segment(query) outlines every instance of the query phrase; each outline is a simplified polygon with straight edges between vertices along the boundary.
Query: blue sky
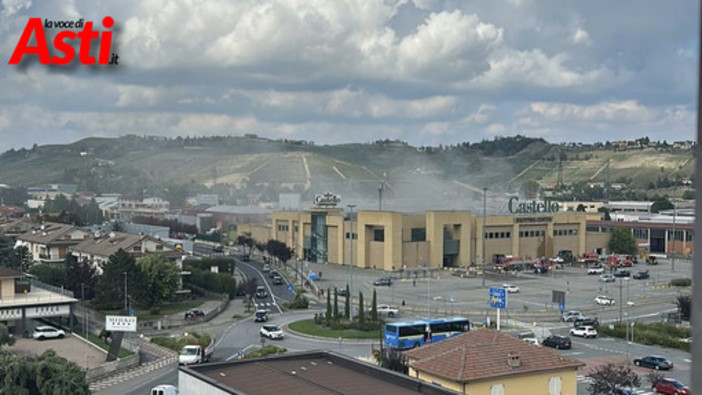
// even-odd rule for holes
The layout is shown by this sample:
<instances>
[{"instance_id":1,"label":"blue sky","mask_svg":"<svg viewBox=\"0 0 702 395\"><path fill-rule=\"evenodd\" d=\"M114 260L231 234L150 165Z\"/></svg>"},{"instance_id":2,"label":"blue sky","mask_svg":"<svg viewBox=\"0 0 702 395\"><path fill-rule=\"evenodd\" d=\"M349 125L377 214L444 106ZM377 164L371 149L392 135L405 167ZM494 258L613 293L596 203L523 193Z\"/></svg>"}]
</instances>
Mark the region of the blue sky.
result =
<instances>
[{"instance_id":1,"label":"blue sky","mask_svg":"<svg viewBox=\"0 0 702 395\"><path fill-rule=\"evenodd\" d=\"M0 11L0 49L5 59L0 68L0 150L75 141L88 136L152 135L177 136L240 135L252 132L264 137L310 140L322 145L398 138L416 146L473 142L518 134L543 138L551 142L590 142L648 137L654 140L695 140L699 6L697 1L624 0L620 1L444 0L283 0L238 1L186 0L166 1L58 1L2 0ZM97 23L109 15L116 21L113 44L121 59L118 67L74 65L70 67L50 67L34 62L23 68L7 63L30 16L62 21L83 18Z\"/></svg>"}]
</instances>

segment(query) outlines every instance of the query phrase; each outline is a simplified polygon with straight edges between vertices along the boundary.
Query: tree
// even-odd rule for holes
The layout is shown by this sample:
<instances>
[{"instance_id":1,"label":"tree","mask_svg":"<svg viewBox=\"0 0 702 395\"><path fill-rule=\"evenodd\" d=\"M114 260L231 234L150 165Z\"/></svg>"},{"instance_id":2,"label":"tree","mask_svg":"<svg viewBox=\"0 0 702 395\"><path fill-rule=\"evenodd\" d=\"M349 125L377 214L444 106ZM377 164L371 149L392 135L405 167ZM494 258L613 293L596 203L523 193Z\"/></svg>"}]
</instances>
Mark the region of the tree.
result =
<instances>
[{"instance_id":1,"label":"tree","mask_svg":"<svg viewBox=\"0 0 702 395\"><path fill-rule=\"evenodd\" d=\"M614 393L618 388L625 387L636 387L640 385L640 379L636 373L629 367L625 365L617 365L609 363L605 365L601 365L589 372L588 376L593 380L588 387L588 392L593 395L604 395Z\"/></svg>"},{"instance_id":2,"label":"tree","mask_svg":"<svg viewBox=\"0 0 702 395\"><path fill-rule=\"evenodd\" d=\"M85 372L76 364L56 355L55 351L48 349L40 357L24 356L16 356L9 353L0 352L0 394L17 394L30 395L51 394L64 395L71 394L82 395L91 393L85 379Z\"/></svg>"},{"instance_id":3,"label":"tree","mask_svg":"<svg viewBox=\"0 0 702 395\"><path fill-rule=\"evenodd\" d=\"M24 253L28 254L27 247L22 247L14 248L14 241L10 238L0 234L0 266L8 267L13 269L20 270L21 265L21 261L20 256Z\"/></svg>"},{"instance_id":4,"label":"tree","mask_svg":"<svg viewBox=\"0 0 702 395\"><path fill-rule=\"evenodd\" d=\"M63 285L68 289L72 291L76 297L82 297L84 292L85 300L92 300L95 296L95 288L98 281L97 268L88 261L86 260L79 262L76 257L71 254L66 256L65 265L65 269Z\"/></svg>"},{"instance_id":5,"label":"tree","mask_svg":"<svg viewBox=\"0 0 702 395\"><path fill-rule=\"evenodd\" d=\"M332 314L331 294L331 290L329 287L327 290L327 300L325 318L325 325L329 326L331 322ZM336 299L336 295L335 293L335 297Z\"/></svg>"},{"instance_id":6,"label":"tree","mask_svg":"<svg viewBox=\"0 0 702 395\"><path fill-rule=\"evenodd\" d=\"M586 210L586 209L585 205L581 203L581 204L578 205L576 209L576 212L585 212Z\"/></svg>"},{"instance_id":7,"label":"tree","mask_svg":"<svg viewBox=\"0 0 702 395\"><path fill-rule=\"evenodd\" d=\"M370 316L371 320L375 322L378 321L377 300L377 294L375 288L373 291L372 303L371 307Z\"/></svg>"},{"instance_id":8,"label":"tree","mask_svg":"<svg viewBox=\"0 0 702 395\"><path fill-rule=\"evenodd\" d=\"M35 264L30 267L29 273L37 277L41 281L47 284L53 285L59 287L63 285L63 281L65 276L65 267L57 265L45 263L38 263L40 264Z\"/></svg>"},{"instance_id":9,"label":"tree","mask_svg":"<svg viewBox=\"0 0 702 395\"><path fill-rule=\"evenodd\" d=\"M96 307L100 309L109 309L114 310L122 307L125 299L125 277L124 273L127 273L127 292L129 292L129 288L128 284L132 284L132 295L138 287L138 279L140 272L137 266L134 258L122 249L119 249L116 253L109 257L109 260L102 266L103 272L98 281L95 298L93 302Z\"/></svg>"},{"instance_id":10,"label":"tree","mask_svg":"<svg viewBox=\"0 0 702 395\"><path fill-rule=\"evenodd\" d=\"M137 297L137 303L144 307L150 307L157 305L173 296L178 289L179 271L175 264L170 262L161 254L148 255L137 260L136 264L139 269L139 289L135 294Z\"/></svg>"},{"instance_id":11,"label":"tree","mask_svg":"<svg viewBox=\"0 0 702 395\"><path fill-rule=\"evenodd\" d=\"M250 255L252 249L254 245L254 241L251 237L244 235L239 235L236 240L236 244L241 246L248 247L248 251L247 253L245 248L244 252Z\"/></svg>"},{"instance_id":12,"label":"tree","mask_svg":"<svg viewBox=\"0 0 702 395\"><path fill-rule=\"evenodd\" d=\"M601 213L603 213L603 219L607 221L610 221L611 219L610 213L608 208L604 207L600 207L597 211Z\"/></svg>"},{"instance_id":13,"label":"tree","mask_svg":"<svg viewBox=\"0 0 702 395\"><path fill-rule=\"evenodd\" d=\"M365 325L366 320L364 307L363 298L363 293L359 291L359 301L358 299L359 307L358 317L359 323L359 329L363 329Z\"/></svg>"},{"instance_id":14,"label":"tree","mask_svg":"<svg viewBox=\"0 0 702 395\"><path fill-rule=\"evenodd\" d=\"M669 201L667 197L659 197L655 199L650 209L652 213L658 213L663 210L667 210L674 209L674 204Z\"/></svg>"},{"instance_id":15,"label":"tree","mask_svg":"<svg viewBox=\"0 0 702 395\"><path fill-rule=\"evenodd\" d=\"M610 250L614 253L632 255L637 253L638 251L635 240L629 228L620 227L615 229L610 240L609 245Z\"/></svg>"},{"instance_id":16,"label":"tree","mask_svg":"<svg viewBox=\"0 0 702 395\"><path fill-rule=\"evenodd\" d=\"M7 326L0 324L0 347L4 345L8 345L10 346L14 345L15 341L15 337L10 334L8 329Z\"/></svg>"},{"instance_id":17,"label":"tree","mask_svg":"<svg viewBox=\"0 0 702 395\"><path fill-rule=\"evenodd\" d=\"M346 319L350 319L351 315L350 296L350 294L351 296L348 283L346 289L346 294L347 296L345 300L345 317Z\"/></svg>"},{"instance_id":18,"label":"tree","mask_svg":"<svg viewBox=\"0 0 702 395\"><path fill-rule=\"evenodd\" d=\"M334 293L333 316L333 319L336 323L340 318L339 308L338 303L338 290L339 289L335 288Z\"/></svg>"}]
</instances>

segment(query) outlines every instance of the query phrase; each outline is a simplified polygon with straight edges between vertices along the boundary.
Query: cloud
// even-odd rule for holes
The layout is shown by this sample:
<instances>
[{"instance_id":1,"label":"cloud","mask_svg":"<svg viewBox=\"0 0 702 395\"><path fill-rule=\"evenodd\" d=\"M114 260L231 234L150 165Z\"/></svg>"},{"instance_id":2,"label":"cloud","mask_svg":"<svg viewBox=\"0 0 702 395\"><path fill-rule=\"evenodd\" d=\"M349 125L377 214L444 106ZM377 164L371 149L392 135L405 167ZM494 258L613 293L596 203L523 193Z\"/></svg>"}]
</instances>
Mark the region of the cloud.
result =
<instances>
[{"instance_id":1,"label":"cloud","mask_svg":"<svg viewBox=\"0 0 702 395\"><path fill-rule=\"evenodd\" d=\"M573 35L572 39L574 43L579 44L583 44L588 46L592 44L591 40L588 33L584 30L580 28L579 27Z\"/></svg>"}]
</instances>

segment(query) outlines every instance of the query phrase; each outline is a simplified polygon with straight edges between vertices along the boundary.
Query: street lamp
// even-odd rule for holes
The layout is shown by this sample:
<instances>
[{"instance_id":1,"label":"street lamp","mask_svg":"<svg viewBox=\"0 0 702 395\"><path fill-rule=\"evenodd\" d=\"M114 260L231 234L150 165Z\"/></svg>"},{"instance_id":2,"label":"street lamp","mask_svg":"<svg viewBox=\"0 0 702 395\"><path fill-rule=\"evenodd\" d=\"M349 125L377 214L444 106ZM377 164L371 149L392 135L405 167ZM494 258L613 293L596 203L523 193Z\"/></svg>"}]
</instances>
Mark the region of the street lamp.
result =
<instances>
[{"instance_id":1,"label":"street lamp","mask_svg":"<svg viewBox=\"0 0 702 395\"><path fill-rule=\"evenodd\" d=\"M670 253L671 251L671 271L674 272L675 270L675 258L676 226L676 202L673 202L674 205L673 226L672 247Z\"/></svg>"},{"instance_id":2,"label":"street lamp","mask_svg":"<svg viewBox=\"0 0 702 395\"><path fill-rule=\"evenodd\" d=\"M347 205L350 211L350 253L349 276L349 295L347 296L349 299L349 319L352 320L353 318L353 270L354 262L353 251L354 229L354 222L353 211L356 205L352 204Z\"/></svg>"},{"instance_id":3,"label":"street lamp","mask_svg":"<svg viewBox=\"0 0 702 395\"><path fill-rule=\"evenodd\" d=\"M487 189L485 186L483 189L483 218L482 235L481 233L482 241L482 280L482 288L485 288L485 259L486 261L485 255L486 253L485 248L486 218L486 195Z\"/></svg>"}]
</instances>

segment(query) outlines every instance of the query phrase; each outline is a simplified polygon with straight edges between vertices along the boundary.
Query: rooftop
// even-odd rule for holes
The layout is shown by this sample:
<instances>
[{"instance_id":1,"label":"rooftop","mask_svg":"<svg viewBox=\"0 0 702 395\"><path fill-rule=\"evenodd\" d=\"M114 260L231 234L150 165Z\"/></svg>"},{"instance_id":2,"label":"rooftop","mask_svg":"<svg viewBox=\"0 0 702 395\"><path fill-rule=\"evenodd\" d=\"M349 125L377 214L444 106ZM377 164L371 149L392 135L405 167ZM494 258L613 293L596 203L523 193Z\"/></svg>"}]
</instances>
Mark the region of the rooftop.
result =
<instances>
[{"instance_id":1,"label":"rooftop","mask_svg":"<svg viewBox=\"0 0 702 395\"><path fill-rule=\"evenodd\" d=\"M218 388L225 393L270 394L278 393L303 394L455 394L453 392L431 384L339 354L328 351L309 351L311 352L292 353L271 357L210 364L197 366L181 367L180 374L191 374Z\"/></svg>"},{"instance_id":2,"label":"rooftop","mask_svg":"<svg viewBox=\"0 0 702 395\"><path fill-rule=\"evenodd\" d=\"M561 370L570 368L575 369L586 365L575 359L565 357L549 349L534 345L500 332L484 329L475 329L455 337L404 352L410 361L410 366L416 370L457 382L466 382L494 377ZM508 365L508 356L519 356L519 368Z\"/></svg>"}]
</instances>

